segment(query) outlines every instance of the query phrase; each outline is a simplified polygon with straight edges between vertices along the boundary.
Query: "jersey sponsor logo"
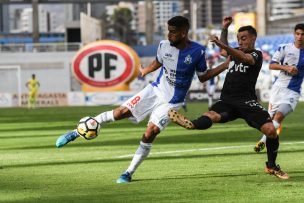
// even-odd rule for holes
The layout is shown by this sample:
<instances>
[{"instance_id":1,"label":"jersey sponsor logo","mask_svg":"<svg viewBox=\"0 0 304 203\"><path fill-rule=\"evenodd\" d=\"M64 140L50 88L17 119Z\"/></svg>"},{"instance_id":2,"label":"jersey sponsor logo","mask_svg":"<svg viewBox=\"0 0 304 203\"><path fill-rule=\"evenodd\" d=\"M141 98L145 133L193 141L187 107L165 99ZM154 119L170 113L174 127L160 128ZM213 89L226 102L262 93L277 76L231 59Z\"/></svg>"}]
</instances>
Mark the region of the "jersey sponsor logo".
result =
<instances>
[{"instance_id":1,"label":"jersey sponsor logo","mask_svg":"<svg viewBox=\"0 0 304 203\"><path fill-rule=\"evenodd\" d=\"M295 54L293 53L288 53L287 56L295 56Z\"/></svg>"},{"instance_id":2,"label":"jersey sponsor logo","mask_svg":"<svg viewBox=\"0 0 304 203\"><path fill-rule=\"evenodd\" d=\"M185 58L184 63L189 65L190 64L192 63L192 58L189 53Z\"/></svg>"},{"instance_id":3,"label":"jersey sponsor logo","mask_svg":"<svg viewBox=\"0 0 304 203\"><path fill-rule=\"evenodd\" d=\"M231 61L229 64L229 71L230 73L235 72L242 72L246 73L246 72L249 67L250 66L243 65L242 63L236 64L235 61Z\"/></svg>"},{"instance_id":4,"label":"jersey sponsor logo","mask_svg":"<svg viewBox=\"0 0 304 203\"><path fill-rule=\"evenodd\" d=\"M164 59L168 60L169 61L174 61L173 57L172 59L172 54L170 53L165 53Z\"/></svg>"},{"instance_id":5,"label":"jersey sponsor logo","mask_svg":"<svg viewBox=\"0 0 304 203\"><path fill-rule=\"evenodd\" d=\"M168 53L165 53L165 56L168 57L172 57L172 54Z\"/></svg>"},{"instance_id":6,"label":"jersey sponsor logo","mask_svg":"<svg viewBox=\"0 0 304 203\"><path fill-rule=\"evenodd\" d=\"M74 58L73 63L73 70L76 77L81 83L86 84L90 86L97 87L112 87L129 82L131 80L136 77L135 73L137 73L136 66L139 62L139 58L135 52L131 48L126 45L122 43L111 40L103 40L96 42L92 43L86 46L79 51Z\"/></svg>"}]
</instances>

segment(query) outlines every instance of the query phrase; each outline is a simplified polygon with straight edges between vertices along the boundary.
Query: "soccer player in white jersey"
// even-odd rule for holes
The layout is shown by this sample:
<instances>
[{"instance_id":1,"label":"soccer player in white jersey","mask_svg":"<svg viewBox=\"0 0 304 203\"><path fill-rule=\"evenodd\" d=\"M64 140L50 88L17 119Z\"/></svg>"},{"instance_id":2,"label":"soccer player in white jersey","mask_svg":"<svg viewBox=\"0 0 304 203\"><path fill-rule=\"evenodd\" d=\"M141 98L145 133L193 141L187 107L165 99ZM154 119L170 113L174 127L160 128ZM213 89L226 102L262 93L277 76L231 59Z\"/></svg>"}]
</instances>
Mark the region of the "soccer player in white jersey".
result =
<instances>
[{"instance_id":1,"label":"soccer player in white jersey","mask_svg":"<svg viewBox=\"0 0 304 203\"><path fill-rule=\"evenodd\" d=\"M149 115L150 116L147 128L143 135L138 148L127 170L117 179L117 183L125 183L130 182L134 173L137 168L148 155L151 149L152 143L156 137L168 124L170 120L167 113L171 109L179 109L184 101L185 97L190 86L194 75L196 73L200 81L204 82L228 68L229 60L220 65L216 68L211 70L207 70L205 58L205 47L188 39L189 22L187 18L180 16L175 16L168 21L168 40L161 41L158 47L156 59L151 64L144 68L140 67L142 76L161 68L158 78L152 83L148 85L141 91L119 107L111 111L103 112L94 118L102 125L108 122L112 122L126 118L136 123L140 122ZM79 136L76 129L61 136L57 139L56 146L61 147L74 140Z\"/></svg>"},{"instance_id":2,"label":"soccer player in white jersey","mask_svg":"<svg viewBox=\"0 0 304 203\"><path fill-rule=\"evenodd\" d=\"M208 109L210 109L213 104L214 95L217 85L219 81L219 76L215 77L214 77L210 79L205 83L206 85L206 89L208 96ZM208 68L211 69L212 69L214 65L214 61L211 57L209 60L208 58Z\"/></svg>"},{"instance_id":3,"label":"soccer player in white jersey","mask_svg":"<svg viewBox=\"0 0 304 203\"><path fill-rule=\"evenodd\" d=\"M301 86L303 81L304 73L304 24L297 24L294 29L294 43L291 43L280 46L273 56L272 60L269 66L270 70L280 70L280 74L272 86L268 110L269 113L272 118L273 123L276 129L278 129L278 135L281 131L279 129L284 119L288 114L294 110L299 100L301 91ZM258 141L254 149L257 153L263 150L265 146L266 142L266 137L267 136L263 135L260 141Z\"/></svg>"}]
</instances>

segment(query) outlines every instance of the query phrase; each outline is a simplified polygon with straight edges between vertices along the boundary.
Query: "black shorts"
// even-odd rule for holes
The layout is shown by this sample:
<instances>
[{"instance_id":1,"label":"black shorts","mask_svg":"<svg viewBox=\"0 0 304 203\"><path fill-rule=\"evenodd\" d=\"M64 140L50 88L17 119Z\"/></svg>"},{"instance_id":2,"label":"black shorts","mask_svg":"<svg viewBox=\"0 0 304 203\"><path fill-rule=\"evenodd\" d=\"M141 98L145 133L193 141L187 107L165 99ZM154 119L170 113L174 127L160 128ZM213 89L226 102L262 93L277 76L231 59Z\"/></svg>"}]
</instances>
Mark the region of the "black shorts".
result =
<instances>
[{"instance_id":1,"label":"black shorts","mask_svg":"<svg viewBox=\"0 0 304 203\"><path fill-rule=\"evenodd\" d=\"M221 118L220 123L224 123L235 120L235 119L240 118L244 119L247 123L250 126L259 130L261 129L261 128L265 123L272 122L272 120L269 114L259 102L255 100L243 101L224 101L220 100L213 105L210 110L215 112L221 115Z\"/></svg>"}]
</instances>

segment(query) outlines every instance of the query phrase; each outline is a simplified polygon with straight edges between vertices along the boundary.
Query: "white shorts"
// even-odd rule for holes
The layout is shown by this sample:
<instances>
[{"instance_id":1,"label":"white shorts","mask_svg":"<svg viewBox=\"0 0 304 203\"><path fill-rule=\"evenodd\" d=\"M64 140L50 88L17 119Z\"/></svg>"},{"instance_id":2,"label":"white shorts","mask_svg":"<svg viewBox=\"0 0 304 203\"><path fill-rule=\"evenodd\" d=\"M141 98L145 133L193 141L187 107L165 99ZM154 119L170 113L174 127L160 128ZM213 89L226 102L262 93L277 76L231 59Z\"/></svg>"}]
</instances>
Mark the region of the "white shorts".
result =
<instances>
[{"instance_id":1,"label":"white shorts","mask_svg":"<svg viewBox=\"0 0 304 203\"><path fill-rule=\"evenodd\" d=\"M268 111L271 117L275 114L281 104L289 104L293 110L295 109L300 97L300 94L287 88L277 87L279 86L273 86L271 90L271 93L269 102L269 106Z\"/></svg>"},{"instance_id":2,"label":"white shorts","mask_svg":"<svg viewBox=\"0 0 304 203\"><path fill-rule=\"evenodd\" d=\"M181 107L182 103L174 104L170 104L172 103L165 102L155 94L154 90L152 85L147 85L145 88L138 93L122 104L122 106L127 107L131 112L133 116L129 118L133 123L138 123L145 119L149 114L150 116L149 123L151 122L157 126L158 126L160 130L162 130L169 124L170 120L168 116L168 110L173 109L177 110Z\"/></svg>"}]
</instances>

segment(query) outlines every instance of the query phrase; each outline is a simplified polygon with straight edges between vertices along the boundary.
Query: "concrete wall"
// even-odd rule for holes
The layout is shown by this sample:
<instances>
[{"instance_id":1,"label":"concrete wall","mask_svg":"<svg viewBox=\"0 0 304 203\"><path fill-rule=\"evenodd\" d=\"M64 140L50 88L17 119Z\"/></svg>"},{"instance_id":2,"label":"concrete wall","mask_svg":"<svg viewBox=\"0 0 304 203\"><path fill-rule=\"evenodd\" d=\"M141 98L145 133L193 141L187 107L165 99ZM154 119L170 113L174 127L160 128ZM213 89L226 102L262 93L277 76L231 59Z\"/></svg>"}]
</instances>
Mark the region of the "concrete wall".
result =
<instances>
[{"instance_id":1,"label":"concrete wall","mask_svg":"<svg viewBox=\"0 0 304 203\"><path fill-rule=\"evenodd\" d=\"M40 92L67 92L71 90L71 73L70 64L75 53L73 52L52 52L48 53L0 53L0 66L9 65L17 65L21 66L21 80L22 92L27 92L25 84L30 78L33 73L36 74L37 79L40 81L41 85ZM18 82L17 83L16 71L8 71L0 70L0 92L14 92L16 89Z\"/></svg>"},{"instance_id":2,"label":"concrete wall","mask_svg":"<svg viewBox=\"0 0 304 203\"><path fill-rule=\"evenodd\" d=\"M40 88L40 92L46 92L50 93L55 92L61 92L80 91L80 85L73 75L71 67L71 63L76 52L44 52L40 53L0 53L0 66L9 65L17 65L21 66L21 92L26 94L27 90L25 84L31 77L32 73L36 74L36 78L40 81L41 86ZM17 93L18 85L16 73L18 73L14 70L10 71L0 70L0 93ZM156 57L145 57L140 59L143 66L148 65Z\"/></svg>"}]
</instances>

